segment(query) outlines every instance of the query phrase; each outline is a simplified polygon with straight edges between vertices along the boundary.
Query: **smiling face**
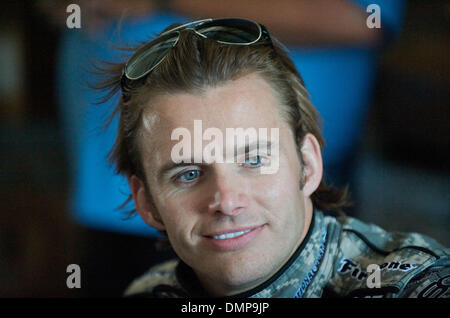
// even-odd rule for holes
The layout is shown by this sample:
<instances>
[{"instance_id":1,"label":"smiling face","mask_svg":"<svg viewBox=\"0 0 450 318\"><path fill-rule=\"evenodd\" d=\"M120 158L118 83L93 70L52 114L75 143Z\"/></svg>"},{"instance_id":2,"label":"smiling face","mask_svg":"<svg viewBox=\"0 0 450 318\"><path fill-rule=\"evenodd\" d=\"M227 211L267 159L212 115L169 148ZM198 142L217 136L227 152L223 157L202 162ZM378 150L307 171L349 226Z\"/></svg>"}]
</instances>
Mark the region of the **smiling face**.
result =
<instances>
[{"instance_id":1,"label":"smiling face","mask_svg":"<svg viewBox=\"0 0 450 318\"><path fill-rule=\"evenodd\" d=\"M311 220L312 206L309 197L319 184L322 172L320 149L316 139L310 134L306 135L302 144L302 157L305 165L302 169L293 132L287 123L280 115L280 106L268 83L261 77L253 73L210 89L201 94L180 93L169 95L159 95L151 100L152 110L144 115L143 134L139 141L143 165L153 203L151 204L142 181L134 176L129 179L137 211L148 224L167 232L171 244L178 256L194 270L204 287L211 293L217 295L230 295L250 289L270 278L288 259L299 245L306 234ZM262 151L231 163L219 163L215 162L174 165L171 156L172 149L180 141L171 139L172 132L179 127L187 128L194 140L194 119L202 121L203 131L209 128L217 128L225 134L227 128L265 128L270 132L270 128L278 128L279 140L271 140L279 150L270 154ZM279 160L278 170L271 174L261 174L261 166L269 165L272 160ZM300 181L304 172L304 185L300 189ZM224 149L231 140L224 140ZM208 142L203 142L200 149L204 149ZM258 143L257 138L248 143Z\"/></svg>"}]
</instances>

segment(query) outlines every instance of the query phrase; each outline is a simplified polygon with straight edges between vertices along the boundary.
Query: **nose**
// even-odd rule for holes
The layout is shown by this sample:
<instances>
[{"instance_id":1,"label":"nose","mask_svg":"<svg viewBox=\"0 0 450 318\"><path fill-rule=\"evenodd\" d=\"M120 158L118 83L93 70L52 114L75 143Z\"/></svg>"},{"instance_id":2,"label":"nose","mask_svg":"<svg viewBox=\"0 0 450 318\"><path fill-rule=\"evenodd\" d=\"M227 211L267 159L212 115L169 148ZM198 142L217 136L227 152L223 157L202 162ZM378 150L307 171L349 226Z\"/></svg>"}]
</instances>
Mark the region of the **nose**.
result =
<instances>
[{"instance_id":1,"label":"nose","mask_svg":"<svg viewBox=\"0 0 450 318\"><path fill-rule=\"evenodd\" d=\"M245 180L229 171L223 170L215 173L214 183L214 187L211 187L211 198L209 202L208 209L210 213L219 213L230 216L235 216L239 214L247 208L249 202L247 193L248 189L245 184Z\"/></svg>"}]
</instances>

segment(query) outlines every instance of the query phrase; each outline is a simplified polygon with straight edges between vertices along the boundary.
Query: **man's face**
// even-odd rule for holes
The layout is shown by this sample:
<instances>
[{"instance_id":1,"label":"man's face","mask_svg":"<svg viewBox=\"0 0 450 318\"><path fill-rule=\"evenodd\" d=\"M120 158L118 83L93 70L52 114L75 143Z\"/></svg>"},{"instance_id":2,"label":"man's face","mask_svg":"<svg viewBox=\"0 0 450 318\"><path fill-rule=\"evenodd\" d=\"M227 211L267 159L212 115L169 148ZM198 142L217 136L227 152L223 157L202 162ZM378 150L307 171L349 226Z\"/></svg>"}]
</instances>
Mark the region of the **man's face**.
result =
<instances>
[{"instance_id":1,"label":"man's face","mask_svg":"<svg viewBox=\"0 0 450 318\"><path fill-rule=\"evenodd\" d=\"M291 129L279 113L279 104L268 83L257 74L250 74L220 86L208 89L201 95L183 93L159 96L151 100L152 112L144 115L148 124L140 141L144 169L154 206L137 203L144 197L136 195L138 186L132 189L138 212L151 225L166 231L172 246L179 257L194 270L202 283L210 292L221 295L245 291L267 280L285 263L299 245L308 228L312 210L310 201L299 187L302 171ZM171 155L172 149L180 140L171 140L171 134L176 128L183 127L189 130L194 140L194 120L201 120L203 131L210 127L219 128L226 137L226 128L266 128L270 139L270 128L279 128L279 139L272 141L279 152L272 151L270 156L265 152L244 162L237 160L232 163L195 163L185 164L167 169L173 162ZM279 159L279 168L275 174L261 174L260 166ZM224 149L231 140L224 140ZM203 140L202 149L209 143Z\"/></svg>"}]
</instances>

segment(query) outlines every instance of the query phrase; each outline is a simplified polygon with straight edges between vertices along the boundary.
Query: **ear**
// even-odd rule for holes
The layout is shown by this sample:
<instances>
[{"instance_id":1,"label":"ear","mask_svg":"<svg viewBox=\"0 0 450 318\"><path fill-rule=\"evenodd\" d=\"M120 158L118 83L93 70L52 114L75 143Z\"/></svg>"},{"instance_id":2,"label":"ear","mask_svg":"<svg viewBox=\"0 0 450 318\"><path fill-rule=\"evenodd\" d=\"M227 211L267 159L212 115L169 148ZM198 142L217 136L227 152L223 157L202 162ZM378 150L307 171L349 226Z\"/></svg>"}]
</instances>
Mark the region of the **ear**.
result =
<instances>
[{"instance_id":1,"label":"ear","mask_svg":"<svg viewBox=\"0 0 450 318\"><path fill-rule=\"evenodd\" d=\"M137 177L134 175L128 179L131 189L132 195L136 210L147 224L157 229L162 231L166 230L157 210L148 194L146 190L143 182Z\"/></svg>"},{"instance_id":2,"label":"ear","mask_svg":"<svg viewBox=\"0 0 450 318\"><path fill-rule=\"evenodd\" d=\"M304 165L303 170L304 176L304 182L302 191L306 197L309 197L318 187L321 181L323 173L323 167L321 151L319 143L315 137L315 136L310 133L307 133L301 142L300 147L303 161Z\"/></svg>"}]
</instances>

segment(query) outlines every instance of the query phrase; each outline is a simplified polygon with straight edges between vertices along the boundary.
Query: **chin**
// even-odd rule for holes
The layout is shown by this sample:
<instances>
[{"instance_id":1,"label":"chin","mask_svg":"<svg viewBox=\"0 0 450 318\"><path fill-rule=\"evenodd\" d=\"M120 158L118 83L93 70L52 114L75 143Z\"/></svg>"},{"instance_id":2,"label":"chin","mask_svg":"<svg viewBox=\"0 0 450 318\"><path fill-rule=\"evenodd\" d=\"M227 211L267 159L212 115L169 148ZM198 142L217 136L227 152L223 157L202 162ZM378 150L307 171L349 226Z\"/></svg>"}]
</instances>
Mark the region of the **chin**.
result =
<instances>
[{"instance_id":1,"label":"chin","mask_svg":"<svg viewBox=\"0 0 450 318\"><path fill-rule=\"evenodd\" d=\"M235 259L233 262L217 264L216 271L218 278L222 281L224 285L229 286L230 289L235 290L239 290L243 291L252 288L266 280L269 272L270 273L270 269L265 266L257 265L250 261L245 262L243 261L237 263Z\"/></svg>"}]
</instances>

